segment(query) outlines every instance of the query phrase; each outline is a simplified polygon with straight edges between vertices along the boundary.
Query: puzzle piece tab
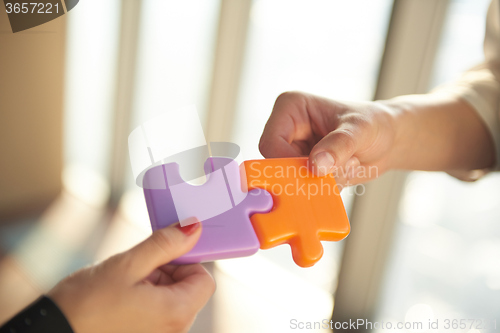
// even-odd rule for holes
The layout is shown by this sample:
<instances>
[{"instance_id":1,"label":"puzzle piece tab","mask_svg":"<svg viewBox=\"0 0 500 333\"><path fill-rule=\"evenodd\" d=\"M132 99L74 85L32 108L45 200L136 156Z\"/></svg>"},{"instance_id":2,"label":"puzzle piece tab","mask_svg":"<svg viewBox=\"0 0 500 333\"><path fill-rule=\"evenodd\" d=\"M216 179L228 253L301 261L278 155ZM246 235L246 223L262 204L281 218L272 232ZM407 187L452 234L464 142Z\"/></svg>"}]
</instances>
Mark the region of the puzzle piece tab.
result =
<instances>
[{"instance_id":1,"label":"puzzle piece tab","mask_svg":"<svg viewBox=\"0 0 500 333\"><path fill-rule=\"evenodd\" d=\"M260 245L249 218L253 213L265 213L270 211L273 204L271 195L267 191L257 190L246 192L242 191L238 164L234 160L218 157L211 157L205 163L207 180L203 185L195 186L183 182L179 174L179 166L175 163L163 164L149 169L144 176L144 193L153 231L175 223L184 217L197 216L203 223L202 233L198 242L190 252L172 262L176 264L187 264L252 255L257 251ZM152 186L152 184L164 182L166 186Z\"/></svg>"},{"instance_id":2,"label":"puzzle piece tab","mask_svg":"<svg viewBox=\"0 0 500 333\"><path fill-rule=\"evenodd\" d=\"M317 177L309 171L307 158L281 158L277 159L253 160L245 161L242 165L246 174L247 187L252 190L260 188L271 193L274 204L273 209L267 214L252 215L251 220L261 245L261 249L266 249L287 243L291 246L293 259L300 267L308 267L313 265L323 256L323 248L320 241L338 241L343 239L350 233L350 226L345 209L333 176Z\"/></svg>"}]
</instances>

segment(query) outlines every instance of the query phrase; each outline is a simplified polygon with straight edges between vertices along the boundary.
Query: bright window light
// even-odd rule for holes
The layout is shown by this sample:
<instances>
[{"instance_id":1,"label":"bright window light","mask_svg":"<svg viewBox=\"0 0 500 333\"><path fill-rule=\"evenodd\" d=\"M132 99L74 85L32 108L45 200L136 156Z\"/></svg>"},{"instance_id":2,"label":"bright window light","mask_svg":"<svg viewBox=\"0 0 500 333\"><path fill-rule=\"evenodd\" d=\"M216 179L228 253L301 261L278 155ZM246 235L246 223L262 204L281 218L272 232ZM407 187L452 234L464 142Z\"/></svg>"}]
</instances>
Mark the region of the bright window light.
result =
<instances>
[{"instance_id":1,"label":"bright window light","mask_svg":"<svg viewBox=\"0 0 500 333\"><path fill-rule=\"evenodd\" d=\"M500 266L498 262L500 251L499 205L500 201L500 174L491 174L475 183L461 182L443 173L414 172L409 177L401 203L398 225L395 232L394 243L389 261L376 321L400 321L414 311L416 304L424 305L442 323L444 319L482 318L487 320L496 318L500 310ZM483 60L482 48L486 15L489 0L467 1L451 0L434 69L431 87L454 79L463 71ZM490 327L480 332L495 332L489 321ZM463 331L479 332L468 327Z\"/></svg>"},{"instance_id":2,"label":"bright window light","mask_svg":"<svg viewBox=\"0 0 500 333\"><path fill-rule=\"evenodd\" d=\"M66 164L86 168L103 176L108 174L112 129L112 115L114 104L114 89L116 73L116 61L119 36L120 10L120 1L116 0L101 1L95 0L86 0L79 3L67 17L68 26L67 37L67 53L65 77L65 116L64 151Z\"/></svg>"},{"instance_id":3,"label":"bright window light","mask_svg":"<svg viewBox=\"0 0 500 333\"><path fill-rule=\"evenodd\" d=\"M252 5L247 44L232 141L240 145L244 159L262 158L258 150L259 139L277 96L284 91L299 90L332 98L356 100L369 100L373 98L392 5L390 0L367 0L345 1L315 0L311 1L279 0L256 0ZM330 318L333 303L324 302L324 293L331 295L335 289L342 243L323 242L325 252L323 258L314 267L305 269L297 266L292 259L289 246L282 246L260 252L254 260L262 260L262 266L274 268L258 273L262 278L253 280L251 288L266 291L256 304L255 293L244 292L244 288L249 288L245 281L226 287L239 295L238 299L224 298L221 304L225 318L237 318L246 322L258 323L258 332L284 332L290 329L290 321L296 313L303 313L301 319L315 321ZM294 302L281 302L281 282L274 278L266 278L266 274L278 274L283 279L289 279L296 282L290 293L297 296ZM222 274L237 279L237 275L227 272L237 272L237 261L221 263ZM299 309L305 304L322 304L322 311L303 312ZM237 313L240 305L245 303L245 308L261 307L262 312L257 309L244 313ZM231 322L227 322L229 326L218 327L218 332L230 332L236 330L236 326L231 327ZM324 292L307 293L313 287ZM224 283L220 287L222 295L226 292ZM255 331L255 326L250 325L248 331ZM269 304L265 311L261 304ZM238 331L243 332L243 327L239 326ZM347 198L344 203L349 206Z\"/></svg>"}]
</instances>

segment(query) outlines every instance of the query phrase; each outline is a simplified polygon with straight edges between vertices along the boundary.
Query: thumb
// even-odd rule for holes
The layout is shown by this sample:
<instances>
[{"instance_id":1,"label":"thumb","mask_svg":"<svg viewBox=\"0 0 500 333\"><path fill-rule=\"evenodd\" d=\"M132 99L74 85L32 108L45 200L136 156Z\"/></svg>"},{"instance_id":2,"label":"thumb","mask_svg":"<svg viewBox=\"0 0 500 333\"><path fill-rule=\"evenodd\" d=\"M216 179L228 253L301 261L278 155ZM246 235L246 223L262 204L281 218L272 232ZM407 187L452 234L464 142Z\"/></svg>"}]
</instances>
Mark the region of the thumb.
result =
<instances>
[{"instance_id":1,"label":"thumb","mask_svg":"<svg viewBox=\"0 0 500 333\"><path fill-rule=\"evenodd\" d=\"M323 176L332 173L337 168L344 167L354 154L357 148L357 141L355 138L353 131L344 128L340 128L329 133L318 142L311 151L309 158L312 166L312 171L319 176Z\"/></svg>"},{"instance_id":2,"label":"thumb","mask_svg":"<svg viewBox=\"0 0 500 333\"><path fill-rule=\"evenodd\" d=\"M194 216L183 221L156 231L148 238L123 254L124 256L127 268L127 273L135 279L140 280L146 277L155 269L160 266L164 265L190 251L196 244L201 234L201 223Z\"/></svg>"}]
</instances>

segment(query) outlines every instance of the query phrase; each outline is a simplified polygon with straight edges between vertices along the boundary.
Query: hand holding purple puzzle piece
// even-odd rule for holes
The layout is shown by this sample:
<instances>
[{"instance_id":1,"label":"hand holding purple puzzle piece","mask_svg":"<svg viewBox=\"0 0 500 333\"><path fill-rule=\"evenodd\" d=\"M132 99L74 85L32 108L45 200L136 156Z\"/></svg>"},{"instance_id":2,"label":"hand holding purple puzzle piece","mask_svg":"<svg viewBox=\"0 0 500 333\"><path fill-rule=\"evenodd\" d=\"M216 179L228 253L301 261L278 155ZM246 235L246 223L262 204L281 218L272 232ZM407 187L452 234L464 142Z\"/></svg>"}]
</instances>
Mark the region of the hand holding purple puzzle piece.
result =
<instances>
[{"instance_id":1,"label":"hand holding purple puzzle piece","mask_svg":"<svg viewBox=\"0 0 500 333\"><path fill-rule=\"evenodd\" d=\"M150 169L145 173L143 181L145 197L153 231L167 226L185 218L193 216L197 217L203 224L202 234L196 246L188 253L172 262L176 264L186 264L204 262L223 259L247 256L256 253L260 246L249 217L255 213L267 213L272 209L273 203L271 195L266 190L256 189L247 193L242 190L239 166L236 161L228 158L212 157L205 162L206 183L198 186L185 183L180 176L178 164L174 163L158 165Z\"/></svg>"}]
</instances>

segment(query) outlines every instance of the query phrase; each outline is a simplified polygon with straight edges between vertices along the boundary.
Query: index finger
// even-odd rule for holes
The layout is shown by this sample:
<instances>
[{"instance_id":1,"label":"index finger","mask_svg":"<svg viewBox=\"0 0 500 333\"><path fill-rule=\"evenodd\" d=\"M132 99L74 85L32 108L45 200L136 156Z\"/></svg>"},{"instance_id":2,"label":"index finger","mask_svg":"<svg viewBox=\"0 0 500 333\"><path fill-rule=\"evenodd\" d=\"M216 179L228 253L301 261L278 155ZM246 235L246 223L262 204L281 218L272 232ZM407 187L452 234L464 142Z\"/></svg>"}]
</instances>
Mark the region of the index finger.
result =
<instances>
[{"instance_id":1,"label":"index finger","mask_svg":"<svg viewBox=\"0 0 500 333\"><path fill-rule=\"evenodd\" d=\"M310 133L302 133L307 124L307 112L305 108L306 101L303 95L298 93L283 93L277 98L270 116L266 124L260 140L259 147L260 151L264 157L268 158L285 157L298 157L303 156L300 150L293 146L292 143L295 140L305 140Z\"/></svg>"}]
</instances>

